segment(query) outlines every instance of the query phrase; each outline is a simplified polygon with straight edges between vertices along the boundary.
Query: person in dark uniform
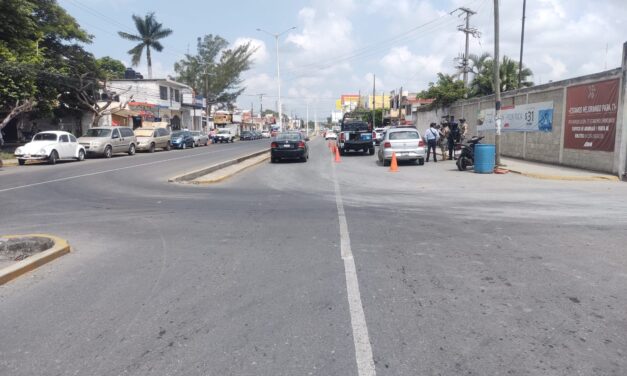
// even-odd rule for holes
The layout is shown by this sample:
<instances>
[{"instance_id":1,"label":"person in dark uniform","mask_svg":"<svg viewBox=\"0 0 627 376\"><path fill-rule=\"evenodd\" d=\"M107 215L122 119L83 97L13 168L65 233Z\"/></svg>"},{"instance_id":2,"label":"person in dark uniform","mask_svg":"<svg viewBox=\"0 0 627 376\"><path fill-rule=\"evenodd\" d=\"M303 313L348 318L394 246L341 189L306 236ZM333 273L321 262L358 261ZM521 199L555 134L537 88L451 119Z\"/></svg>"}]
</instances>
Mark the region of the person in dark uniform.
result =
<instances>
[{"instance_id":1,"label":"person in dark uniform","mask_svg":"<svg viewBox=\"0 0 627 376\"><path fill-rule=\"evenodd\" d=\"M454 152L455 144L460 142L460 130L458 124L453 122L454 123L450 123L450 130L448 138L448 147L449 159L456 159L458 158L454 157Z\"/></svg>"}]
</instances>

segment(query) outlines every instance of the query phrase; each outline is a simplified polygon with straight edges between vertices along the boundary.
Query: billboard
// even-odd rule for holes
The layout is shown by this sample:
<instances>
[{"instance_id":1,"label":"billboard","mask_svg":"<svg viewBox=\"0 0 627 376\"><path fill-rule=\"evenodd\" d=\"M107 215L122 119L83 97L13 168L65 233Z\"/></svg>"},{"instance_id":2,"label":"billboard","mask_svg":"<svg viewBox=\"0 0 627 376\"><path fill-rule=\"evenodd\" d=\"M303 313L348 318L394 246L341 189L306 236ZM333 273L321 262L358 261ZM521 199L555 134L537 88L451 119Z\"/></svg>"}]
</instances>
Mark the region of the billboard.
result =
<instances>
[{"instance_id":1,"label":"billboard","mask_svg":"<svg viewBox=\"0 0 627 376\"><path fill-rule=\"evenodd\" d=\"M620 88L619 79L598 82L568 87L567 92L564 143L564 148L600 151L614 152L615 143L619 88Z\"/></svg>"},{"instance_id":2,"label":"billboard","mask_svg":"<svg viewBox=\"0 0 627 376\"><path fill-rule=\"evenodd\" d=\"M553 123L553 101L519 105L501 110L502 122L502 132L551 132ZM478 118L477 131L496 131L494 119L495 109L481 110Z\"/></svg>"}]
</instances>

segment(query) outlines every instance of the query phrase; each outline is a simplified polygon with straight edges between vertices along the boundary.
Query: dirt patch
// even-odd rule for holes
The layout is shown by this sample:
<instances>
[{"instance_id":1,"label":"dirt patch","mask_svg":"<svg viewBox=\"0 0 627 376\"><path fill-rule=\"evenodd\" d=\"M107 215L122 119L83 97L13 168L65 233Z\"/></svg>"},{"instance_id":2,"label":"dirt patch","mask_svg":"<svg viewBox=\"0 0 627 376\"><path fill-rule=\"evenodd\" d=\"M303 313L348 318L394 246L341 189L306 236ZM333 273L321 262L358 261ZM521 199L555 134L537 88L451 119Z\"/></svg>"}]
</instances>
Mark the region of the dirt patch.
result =
<instances>
[{"instance_id":1,"label":"dirt patch","mask_svg":"<svg viewBox=\"0 0 627 376\"><path fill-rule=\"evenodd\" d=\"M42 252L53 247L55 242L51 239L43 237L22 237L20 238L0 238L0 265L17 261L20 261L34 254Z\"/></svg>"}]
</instances>

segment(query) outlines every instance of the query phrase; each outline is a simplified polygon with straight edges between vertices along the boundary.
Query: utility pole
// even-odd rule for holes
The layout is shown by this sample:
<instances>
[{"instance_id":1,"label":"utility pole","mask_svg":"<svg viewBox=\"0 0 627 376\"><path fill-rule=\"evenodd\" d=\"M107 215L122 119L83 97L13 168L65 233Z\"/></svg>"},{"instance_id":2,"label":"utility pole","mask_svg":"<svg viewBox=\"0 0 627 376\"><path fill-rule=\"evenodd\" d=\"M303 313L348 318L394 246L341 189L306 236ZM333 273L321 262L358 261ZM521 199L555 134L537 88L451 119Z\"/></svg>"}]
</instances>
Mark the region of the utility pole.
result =
<instances>
[{"instance_id":1,"label":"utility pole","mask_svg":"<svg viewBox=\"0 0 627 376\"><path fill-rule=\"evenodd\" d=\"M461 11L460 16L465 14L465 25L459 25L457 29L465 34L465 53L462 59L461 66L457 66L462 69L463 75L464 86L468 88L468 73L470 72L469 61L469 36L472 35L475 37L481 36L479 32L476 28L470 28L470 17L477 13L469 8L464 7L460 7L451 12L452 15L454 12Z\"/></svg>"},{"instance_id":2,"label":"utility pole","mask_svg":"<svg viewBox=\"0 0 627 376\"><path fill-rule=\"evenodd\" d=\"M373 74L373 91L372 110L372 123L373 131L376 127L375 111L376 107L376 76L377 75Z\"/></svg>"},{"instance_id":3,"label":"utility pole","mask_svg":"<svg viewBox=\"0 0 627 376\"><path fill-rule=\"evenodd\" d=\"M501 121L501 101L500 78L500 71L499 62L500 58L499 53L499 0L494 0L494 30L495 36L494 59L494 83L493 81L495 92L495 124L496 128L495 145L495 150L496 154L495 158L496 166L500 165Z\"/></svg>"},{"instance_id":4,"label":"utility pole","mask_svg":"<svg viewBox=\"0 0 627 376\"><path fill-rule=\"evenodd\" d=\"M526 0L523 0L522 24L521 37L520 55L519 62L518 83L518 88L520 88L522 82L523 56L524 36L525 30L526 8Z\"/></svg>"},{"instance_id":5,"label":"utility pole","mask_svg":"<svg viewBox=\"0 0 627 376\"><path fill-rule=\"evenodd\" d=\"M309 103L307 100L306 105L307 106L306 113L306 127L308 133L309 119Z\"/></svg>"}]
</instances>

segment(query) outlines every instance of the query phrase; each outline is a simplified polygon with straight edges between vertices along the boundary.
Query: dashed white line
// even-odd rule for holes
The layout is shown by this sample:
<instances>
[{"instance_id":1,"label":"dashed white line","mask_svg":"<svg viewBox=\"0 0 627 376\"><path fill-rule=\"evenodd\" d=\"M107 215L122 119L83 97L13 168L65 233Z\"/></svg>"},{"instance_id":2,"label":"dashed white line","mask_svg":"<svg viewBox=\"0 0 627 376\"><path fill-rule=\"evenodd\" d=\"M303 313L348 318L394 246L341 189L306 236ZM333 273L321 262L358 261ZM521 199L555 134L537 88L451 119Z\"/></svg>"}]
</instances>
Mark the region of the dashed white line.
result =
<instances>
[{"instance_id":1,"label":"dashed white line","mask_svg":"<svg viewBox=\"0 0 627 376\"><path fill-rule=\"evenodd\" d=\"M341 256L344 262L347 291L355 351L358 374L360 376L375 376L376 372L373 357L364 310L361 299L355 264L350 242L350 237L339 184L336 174L336 168L333 164L332 172L333 176L340 231L340 238Z\"/></svg>"}]
</instances>

